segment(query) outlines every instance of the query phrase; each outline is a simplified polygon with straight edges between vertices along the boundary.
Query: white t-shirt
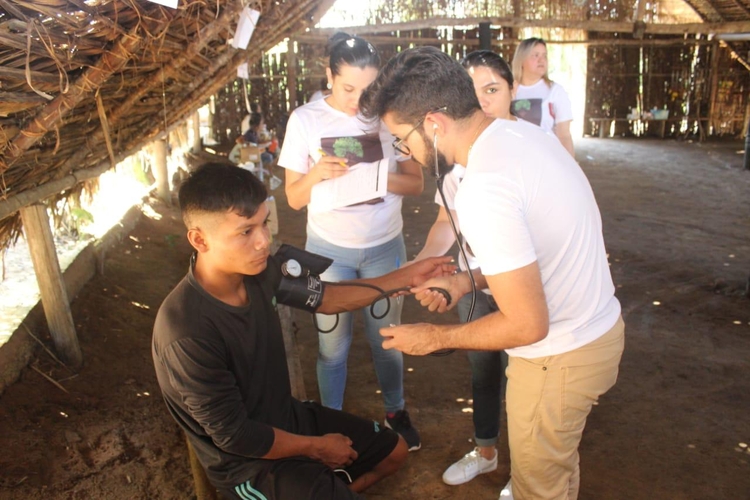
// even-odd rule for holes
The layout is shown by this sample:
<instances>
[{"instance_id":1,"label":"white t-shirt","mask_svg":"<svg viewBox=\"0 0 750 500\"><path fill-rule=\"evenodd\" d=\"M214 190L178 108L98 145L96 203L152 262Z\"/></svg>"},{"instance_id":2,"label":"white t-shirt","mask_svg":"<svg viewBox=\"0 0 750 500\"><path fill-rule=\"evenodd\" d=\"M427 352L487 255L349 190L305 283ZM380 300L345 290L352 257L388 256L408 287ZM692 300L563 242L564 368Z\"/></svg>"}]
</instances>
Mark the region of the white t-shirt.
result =
<instances>
[{"instance_id":1,"label":"white t-shirt","mask_svg":"<svg viewBox=\"0 0 750 500\"><path fill-rule=\"evenodd\" d=\"M289 118L286 133L278 164L287 169L306 175L321 157L321 149L326 150L337 138L356 137L371 147L364 146L364 161L377 161L383 158L389 158L389 172L398 172L396 154L392 146L393 137L381 122L369 122L361 116L350 116L331 107L324 98L296 108ZM390 241L401 232L403 225L401 213L402 196L388 192L382 203L351 206L319 213L308 213L308 224L316 234L331 243L345 248L368 248Z\"/></svg>"},{"instance_id":2,"label":"white t-shirt","mask_svg":"<svg viewBox=\"0 0 750 500\"><path fill-rule=\"evenodd\" d=\"M462 232L476 257L485 277L517 269L537 261L549 312L549 332L546 338L536 343L506 350L509 355L527 358L536 358L568 352L591 342L607 332L617 322L621 309L615 295L603 240L601 218L592 189L585 175L573 158L556 139L531 124L520 121L495 120L477 139L470 153L466 173L458 188L455 204Z\"/></svg>"},{"instance_id":3,"label":"white t-shirt","mask_svg":"<svg viewBox=\"0 0 750 500\"><path fill-rule=\"evenodd\" d=\"M539 126L544 130L552 132L556 124L573 120L573 114L570 99L562 86L554 82L550 86L542 79L532 86L517 84L516 96L511 105L511 111L514 116Z\"/></svg>"},{"instance_id":4,"label":"white t-shirt","mask_svg":"<svg viewBox=\"0 0 750 500\"><path fill-rule=\"evenodd\" d=\"M459 185L465 174L466 168L459 164L455 164L452 170L445 175L443 182L443 191L447 205L447 209L455 211L455 197ZM479 267L478 262L464 241L464 251L470 268L475 269ZM461 271L465 271L467 268L459 251L457 262ZM435 192L435 203L440 206L445 207L439 191ZM484 289L483 292L490 294L489 289ZM456 220L457 229L460 231L460 226Z\"/></svg>"}]
</instances>

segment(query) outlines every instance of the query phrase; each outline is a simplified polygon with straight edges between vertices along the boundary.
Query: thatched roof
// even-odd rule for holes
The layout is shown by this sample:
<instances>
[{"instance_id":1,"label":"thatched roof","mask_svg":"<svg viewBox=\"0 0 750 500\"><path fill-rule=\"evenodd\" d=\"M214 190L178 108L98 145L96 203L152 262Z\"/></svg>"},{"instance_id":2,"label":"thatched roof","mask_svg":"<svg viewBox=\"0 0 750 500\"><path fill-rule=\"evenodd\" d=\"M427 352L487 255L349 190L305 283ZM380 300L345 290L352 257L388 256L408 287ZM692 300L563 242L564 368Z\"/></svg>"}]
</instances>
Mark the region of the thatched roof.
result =
<instances>
[{"instance_id":1,"label":"thatched roof","mask_svg":"<svg viewBox=\"0 0 750 500\"><path fill-rule=\"evenodd\" d=\"M179 9L167 8L145 0L0 0L0 227L0 248L4 248L20 229L17 209L42 197L63 197L112 166L112 162L131 154L186 117L235 76L238 64L252 62L280 41L313 26L334 0L251 0L244 3L263 12L247 51L235 50L226 42L234 35L241 0L179 0ZM363 28L362 33L398 34L398 29L416 29L409 22L424 23L426 18L471 17L473 21L505 19L514 26L544 26L557 22L611 22L619 27L612 31L631 30L639 1L593 0L522 2L518 0L403 0L384 3L373 13L374 23L402 22L389 30ZM750 0L685 0L707 24L745 27L750 19ZM747 45L738 43L738 54L747 55Z\"/></svg>"},{"instance_id":2,"label":"thatched roof","mask_svg":"<svg viewBox=\"0 0 750 500\"><path fill-rule=\"evenodd\" d=\"M78 187L82 179L95 177L92 167L108 168L111 164L107 143L109 139L115 159L120 159L157 137L166 128L183 120L220 87L235 76L238 64L253 60L285 38L314 24L333 2L329 0L251 0L248 5L262 13L247 51L234 49L227 41L232 38L242 4L239 0L180 0L177 10L143 0L0 0L0 188L5 199L34 190L58 181L59 190ZM0 217L0 249L16 234L20 222L7 205ZM109 133L105 135L102 122L108 123Z\"/></svg>"}]
</instances>

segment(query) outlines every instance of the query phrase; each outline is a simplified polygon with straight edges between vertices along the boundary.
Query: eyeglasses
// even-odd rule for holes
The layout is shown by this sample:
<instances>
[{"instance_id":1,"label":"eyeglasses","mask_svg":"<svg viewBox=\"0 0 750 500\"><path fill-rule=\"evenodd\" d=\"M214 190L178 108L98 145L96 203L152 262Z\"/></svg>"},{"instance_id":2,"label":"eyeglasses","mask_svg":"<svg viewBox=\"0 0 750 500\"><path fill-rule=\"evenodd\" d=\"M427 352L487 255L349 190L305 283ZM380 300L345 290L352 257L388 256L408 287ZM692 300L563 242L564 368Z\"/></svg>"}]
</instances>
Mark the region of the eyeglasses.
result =
<instances>
[{"instance_id":1,"label":"eyeglasses","mask_svg":"<svg viewBox=\"0 0 750 500\"><path fill-rule=\"evenodd\" d=\"M421 119L417 123L401 140L397 138L393 141L392 146L394 150L403 155L407 156L411 155L411 151L409 147L404 143L412 133L416 130L423 124L426 119L427 115L431 113L443 112L447 111L447 106L444 106L429 112Z\"/></svg>"}]
</instances>

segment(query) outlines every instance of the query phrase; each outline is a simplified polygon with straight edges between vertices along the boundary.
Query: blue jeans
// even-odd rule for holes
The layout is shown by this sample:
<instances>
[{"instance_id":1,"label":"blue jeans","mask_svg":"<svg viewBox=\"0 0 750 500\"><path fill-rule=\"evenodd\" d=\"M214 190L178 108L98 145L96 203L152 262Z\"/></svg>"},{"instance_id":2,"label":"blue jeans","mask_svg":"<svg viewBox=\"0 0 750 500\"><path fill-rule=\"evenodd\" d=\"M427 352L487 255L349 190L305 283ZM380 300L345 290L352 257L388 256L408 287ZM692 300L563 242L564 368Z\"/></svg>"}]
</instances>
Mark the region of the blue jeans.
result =
<instances>
[{"instance_id":1,"label":"blue jeans","mask_svg":"<svg viewBox=\"0 0 750 500\"><path fill-rule=\"evenodd\" d=\"M331 258L335 262L320 276L323 280L333 282L382 276L398 268L407 259L402 235L375 247L360 249L345 248L331 244L312 232L308 225L306 250ZM394 412L404 408L403 387L403 354L395 349L387 350L382 349L383 338L378 330L391 324L400 324L403 298L391 299L391 309L385 317L377 319L372 316L369 306L362 309L366 336L370 345L376 374L382 393L386 412ZM319 333L319 350L317 364L317 377L322 406L342 410L347 374L347 360L353 334L353 313L339 313L337 327L329 333ZM334 324L337 316L317 314L316 318L320 329L328 331ZM376 303L374 310L376 316L382 315L386 309L386 300Z\"/></svg>"},{"instance_id":2,"label":"blue jeans","mask_svg":"<svg viewBox=\"0 0 750 500\"><path fill-rule=\"evenodd\" d=\"M501 406L501 402L504 396L507 380L505 376L505 370L508 364L508 357L505 351L467 351L472 373L473 421L475 429L475 441L478 446L495 446L498 441ZM490 295L477 291L476 303L472 319L475 320L498 310L496 303ZM458 301L457 308L461 322L465 322L469 311L471 300L471 294L467 294Z\"/></svg>"}]
</instances>

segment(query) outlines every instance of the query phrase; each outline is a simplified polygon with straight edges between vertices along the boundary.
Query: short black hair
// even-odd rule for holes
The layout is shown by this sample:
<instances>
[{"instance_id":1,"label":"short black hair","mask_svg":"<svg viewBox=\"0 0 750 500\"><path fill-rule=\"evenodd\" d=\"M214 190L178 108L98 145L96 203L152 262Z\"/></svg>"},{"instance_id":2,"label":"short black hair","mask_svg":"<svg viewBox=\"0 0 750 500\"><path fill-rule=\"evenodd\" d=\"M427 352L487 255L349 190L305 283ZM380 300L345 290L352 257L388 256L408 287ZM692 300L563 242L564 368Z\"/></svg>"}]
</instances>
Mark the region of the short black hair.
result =
<instances>
[{"instance_id":1,"label":"short black hair","mask_svg":"<svg viewBox=\"0 0 750 500\"><path fill-rule=\"evenodd\" d=\"M263 118L262 114L258 112L254 112L251 116L249 123L250 128L255 128L259 126L263 120Z\"/></svg>"},{"instance_id":2,"label":"short black hair","mask_svg":"<svg viewBox=\"0 0 750 500\"><path fill-rule=\"evenodd\" d=\"M182 215L188 230L192 226L191 217L198 213L221 213L234 212L244 217L250 218L254 216L267 197L267 191L265 185L251 172L236 166L217 163L207 163L196 169L180 187L178 197Z\"/></svg>"},{"instance_id":3,"label":"short black hair","mask_svg":"<svg viewBox=\"0 0 750 500\"><path fill-rule=\"evenodd\" d=\"M461 61L462 66L468 70L470 67L486 67L491 69L506 81L511 90L514 85L514 78L509 64L498 54L489 50L478 50L467 54Z\"/></svg>"},{"instance_id":4,"label":"short black hair","mask_svg":"<svg viewBox=\"0 0 750 500\"><path fill-rule=\"evenodd\" d=\"M380 58L377 51L374 46L362 38L342 32L338 32L329 39L327 47L327 52L329 55L329 67L333 75L339 75L341 65L347 65L363 69L367 67L379 68L380 64Z\"/></svg>"},{"instance_id":5,"label":"short black hair","mask_svg":"<svg viewBox=\"0 0 750 500\"><path fill-rule=\"evenodd\" d=\"M393 111L398 121L402 123L416 123L428 113L444 108L444 113L455 120L459 120L469 117L477 110L481 110L471 78L461 65L455 59L434 47L425 46L406 50L391 58L382 69L376 79L361 96L359 106L363 115L368 118L381 118L387 113Z\"/></svg>"}]
</instances>

